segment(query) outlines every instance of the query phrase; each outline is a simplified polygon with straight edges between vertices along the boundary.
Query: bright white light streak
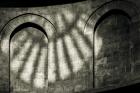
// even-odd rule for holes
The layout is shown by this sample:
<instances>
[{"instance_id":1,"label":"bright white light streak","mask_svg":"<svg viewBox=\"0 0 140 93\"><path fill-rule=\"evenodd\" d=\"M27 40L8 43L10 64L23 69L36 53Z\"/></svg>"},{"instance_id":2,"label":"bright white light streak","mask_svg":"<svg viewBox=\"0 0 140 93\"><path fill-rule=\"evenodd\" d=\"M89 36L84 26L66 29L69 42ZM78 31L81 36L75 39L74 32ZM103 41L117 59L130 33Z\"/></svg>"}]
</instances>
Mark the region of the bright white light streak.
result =
<instances>
[{"instance_id":1,"label":"bright white light streak","mask_svg":"<svg viewBox=\"0 0 140 93\"><path fill-rule=\"evenodd\" d=\"M35 87L42 88L44 87L46 82L44 82L45 77L44 73L45 69L44 70L45 64L45 62L48 62L45 60L47 56L46 53L47 55L47 49L43 48L41 52L41 56L40 54L41 57L40 58L38 67L35 79L34 80Z\"/></svg>"},{"instance_id":2,"label":"bright white light streak","mask_svg":"<svg viewBox=\"0 0 140 93\"><path fill-rule=\"evenodd\" d=\"M39 49L39 45L37 44L36 43L32 49L31 54L29 57L28 55L29 59L27 61L24 69L23 72L20 77L21 77L21 80L22 78L25 82L30 83L30 79L32 78L30 78L33 71L33 65L35 61L37 56L39 56L36 54L40 51L38 51Z\"/></svg>"},{"instance_id":3,"label":"bright white light streak","mask_svg":"<svg viewBox=\"0 0 140 93\"><path fill-rule=\"evenodd\" d=\"M19 67L22 65L23 61L22 59L26 56L26 52L27 53L30 46L31 46L32 42L31 40L28 40L25 44L21 50L18 50L21 52L17 55L18 56L14 58L16 59L12 59L12 57L11 58L12 62L10 62L10 66L12 71L17 72L18 72ZM12 46L9 48L11 48L10 52L13 52ZM9 55L13 56L11 54ZM12 44L12 43L11 42L11 44Z\"/></svg>"},{"instance_id":4,"label":"bright white light streak","mask_svg":"<svg viewBox=\"0 0 140 93\"><path fill-rule=\"evenodd\" d=\"M80 30L81 31L82 31L85 25L85 23L83 19L79 19L77 22L77 26Z\"/></svg>"},{"instance_id":5,"label":"bright white light streak","mask_svg":"<svg viewBox=\"0 0 140 93\"><path fill-rule=\"evenodd\" d=\"M88 26L87 26L84 31L84 34L88 39L92 45L93 47L93 39L94 29L92 27Z\"/></svg>"},{"instance_id":6,"label":"bright white light streak","mask_svg":"<svg viewBox=\"0 0 140 93\"><path fill-rule=\"evenodd\" d=\"M65 42L68 49L68 52L70 57L72 61L73 69L74 72L78 72L82 67L83 66L83 62L79 57L78 53L75 51L77 51L75 46L73 45L72 40L70 37L71 36L65 36Z\"/></svg>"},{"instance_id":7,"label":"bright white light streak","mask_svg":"<svg viewBox=\"0 0 140 93\"><path fill-rule=\"evenodd\" d=\"M56 16L56 20L57 24L60 24L58 25L57 25L60 32L61 31L65 29L64 19L63 21L62 16L63 15L60 15L59 12Z\"/></svg>"},{"instance_id":8,"label":"bright white light streak","mask_svg":"<svg viewBox=\"0 0 140 93\"><path fill-rule=\"evenodd\" d=\"M56 70L55 65L55 60L54 47L54 42L49 42L51 43L47 43L49 44L48 47L48 82L51 82L52 83L56 81L56 77L55 70Z\"/></svg>"},{"instance_id":9,"label":"bright white light streak","mask_svg":"<svg viewBox=\"0 0 140 93\"><path fill-rule=\"evenodd\" d=\"M65 61L64 54L65 56L64 51L62 43L63 45L62 40L63 39L58 39L57 42L58 58L59 65L60 71L59 70L61 79L63 79L63 80L67 78L70 73L70 72L66 63L67 61L66 59Z\"/></svg>"},{"instance_id":10,"label":"bright white light streak","mask_svg":"<svg viewBox=\"0 0 140 93\"><path fill-rule=\"evenodd\" d=\"M102 45L102 38L97 35L99 34L95 33L95 37L94 40L95 38L94 43L94 49L95 53L94 51L95 57L96 58L97 57L101 49Z\"/></svg>"},{"instance_id":11,"label":"bright white light streak","mask_svg":"<svg viewBox=\"0 0 140 93\"><path fill-rule=\"evenodd\" d=\"M84 38L80 35L79 34L75 28L72 32L72 34L76 40L76 42L77 42L80 49L81 51L82 49L82 53L83 53L85 58L87 58L91 56L93 52L90 48L89 50L89 48L85 41L84 42Z\"/></svg>"},{"instance_id":12,"label":"bright white light streak","mask_svg":"<svg viewBox=\"0 0 140 93\"><path fill-rule=\"evenodd\" d=\"M5 39L1 41L1 48L3 53L9 53L9 48L8 43L9 45L9 40Z\"/></svg>"},{"instance_id":13,"label":"bright white light streak","mask_svg":"<svg viewBox=\"0 0 140 93\"><path fill-rule=\"evenodd\" d=\"M66 21L70 23L73 22L75 14L70 11L68 11L64 9L63 12L64 15L66 19Z\"/></svg>"},{"instance_id":14,"label":"bright white light streak","mask_svg":"<svg viewBox=\"0 0 140 93\"><path fill-rule=\"evenodd\" d=\"M27 32L26 31L22 31L18 33L21 33L19 35L21 36L17 36L19 37L15 39L18 40L18 42L20 42L26 39L27 37ZM18 35L18 34L17 33L17 35Z\"/></svg>"},{"instance_id":15,"label":"bright white light streak","mask_svg":"<svg viewBox=\"0 0 140 93\"><path fill-rule=\"evenodd\" d=\"M11 47L13 51L10 52L12 56L13 54L13 52L15 49L18 49L16 48L22 46L20 45L24 43L20 43L25 41L26 38L27 40L27 34L23 33L23 34L20 38L20 36L14 40L11 41L10 46Z\"/></svg>"}]
</instances>

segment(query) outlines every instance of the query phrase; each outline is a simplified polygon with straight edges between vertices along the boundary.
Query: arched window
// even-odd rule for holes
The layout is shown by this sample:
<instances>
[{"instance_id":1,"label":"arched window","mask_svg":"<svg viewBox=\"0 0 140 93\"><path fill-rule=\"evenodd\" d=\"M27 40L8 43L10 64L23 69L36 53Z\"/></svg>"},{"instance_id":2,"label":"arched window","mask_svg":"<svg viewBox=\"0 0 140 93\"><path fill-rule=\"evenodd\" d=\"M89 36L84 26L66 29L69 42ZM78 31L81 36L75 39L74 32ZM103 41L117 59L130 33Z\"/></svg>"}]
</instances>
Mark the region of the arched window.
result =
<instances>
[{"instance_id":1,"label":"arched window","mask_svg":"<svg viewBox=\"0 0 140 93\"><path fill-rule=\"evenodd\" d=\"M109 85L113 85L120 83L121 79L123 79L123 74L127 74L127 72L131 72L130 57L131 59L130 52L130 45L129 29L131 21L131 19L128 14L121 10L116 9L112 9L114 10L111 10L102 16L97 22L94 29L94 48L95 74L95 86L98 87Z\"/></svg>"},{"instance_id":2,"label":"arched window","mask_svg":"<svg viewBox=\"0 0 140 93\"><path fill-rule=\"evenodd\" d=\"M47 81L47 77L48 69L47 71L48 65L47 67L48 49L48 37L44 29L38 25L34 23L28 22L26 23L24 23L15 28L15 30L11 33L10 38L10 59L10 70L12 74L13 72L15 76L12 75L11 77L11 81L13 82L12 77L16 78L17 80L20 79L24 82L31 85L33 87L35 87L42 88L47 86L46 81ZM18 85L14 84L16 85L12 85L13 87L17 87Z\"/></svg>"},{"instance_id":3,"label":"arched window","mask_svg":"<svg viewBox=\"0 0 140 93\"><path fill-rule=\"evenodd\" d=\"M42 16L37 14L27 13L15 17L7 22L7 24L2 28L1 35L1 42L0 42L2 53L4 54L6 61L4 61L8 64L9 70L7 70L7 73L9 73L9 79L10 91L12 91L12 87L14 87L13 91L14 90L16 90L20 87L17 88L17 86L24 87L26 86L26 89L29 90L33 88L36 90L40 89L45 88L44 92L45 91L48 89L48 50L49 42L55 35L55 33L54 33L56 30L54 26L49 20ZM23 90L18 90L21 91Z\"/></svg>"}]
</instances>

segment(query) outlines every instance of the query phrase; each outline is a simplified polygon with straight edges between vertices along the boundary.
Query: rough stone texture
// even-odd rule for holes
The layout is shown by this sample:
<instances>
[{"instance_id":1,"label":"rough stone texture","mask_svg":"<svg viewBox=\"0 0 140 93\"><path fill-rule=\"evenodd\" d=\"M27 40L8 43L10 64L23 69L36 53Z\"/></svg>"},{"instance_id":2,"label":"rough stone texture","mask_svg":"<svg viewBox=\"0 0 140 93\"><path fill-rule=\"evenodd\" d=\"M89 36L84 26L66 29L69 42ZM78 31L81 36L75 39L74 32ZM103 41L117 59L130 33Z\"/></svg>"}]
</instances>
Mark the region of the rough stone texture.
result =
<instances>
[{"instance_id":1,"label":"rough stone texture","mask_svg":"<svg viewBox=\"0 0 140 93\"><path fill-rule=\"evenodd\" d=\"M50 21L56 29L55 35L52 36L47 43L42 43L43 41L38 40L44 40L44 37L40 38L42 35L32 28L23 30L27 33L27 38L25 38L25 41L30 39L34 40L31 45L32 45L30 50L27 50L30 52L31 49L38 44L41 45L40 50L45 47L53 46L50 49L54 50L51 53L56 56L48 57L54 61L46 61L47 63L55 61L55 69L53 73L55 73L55 82L44 82L46 83L45 87L41 88L37 88L30 82L25 82L23 78L16 77L17 73L10 70L11 92L16 93L73 93L77 92L88 91L87 93L93 92L100 88L117 87L129 84L136 80L139 80L140 75L140 39L139 18L139 13L136 15L134 15L133 22L129 22L129 20L126 16L119 14L115 14L107 17L98 25L94 35L94 28L91 24L87 24L90 18L95 10L105 3L112 0L94 0L92 1L85 1L71 4L48 6L43 7L23 8L0 8L0 28L4 32L1 34L4 38L8 35L2 29L10 20L22 14L31 13L40 15L44 17ZM0 54L1 52L0 61L0 79L3 81L0 81L0 92L8 91L9 83L9 63L8 59L10 54L6 54L2 48L2 43L1 43ZM12 40L19 51L23 47L21 41L18 45L18 38L25 35L21 30L21 33L17 33ZM31 77L31 82L35 79L35 74L37 70L37 67L40 63L39 58L41 54L39 51L36 58L36 64L33 65L34 69L34 73ZM136 9L139 11L140 7L139 9L140 2L136 0L128 0L137 5ZM29 53L24 55L26 60L24 60L25 63L32 54L33 53ZM67 64L67 67L62 69L63 65L59 66L60 62L63 62ZM114 3L105 9L111 9L115 8ZM68 74L68 77L64 79L62 72ZM86 27L90 28L89 32L84 32ZM102 16L102 13L98 13L95 18ZM123 7L123 2L121 6L120 4L120 9L128 9ZM90 21L92 24L95 21L93 17ZM7 29L11 30L10 27L14 29L14 24ZM33 19L31 20L38 21L42 19ZM129 14L133 14L132 9ZM1 42L5 39L1 38L0 42ZM45 72L49 73L47 68ZM71 73L67 73L67 68L68 70ZM107 10L104 9L103 12ZM22 21L26 19L21 19ZM97 53L99 55L94 55ZM19 57L16 55L17 59ZM34 30L36 31L34 34ZM14 49L11 51L15 51ZM74 69L78 69L77 71Z\"/></svg>"}]
</instances>

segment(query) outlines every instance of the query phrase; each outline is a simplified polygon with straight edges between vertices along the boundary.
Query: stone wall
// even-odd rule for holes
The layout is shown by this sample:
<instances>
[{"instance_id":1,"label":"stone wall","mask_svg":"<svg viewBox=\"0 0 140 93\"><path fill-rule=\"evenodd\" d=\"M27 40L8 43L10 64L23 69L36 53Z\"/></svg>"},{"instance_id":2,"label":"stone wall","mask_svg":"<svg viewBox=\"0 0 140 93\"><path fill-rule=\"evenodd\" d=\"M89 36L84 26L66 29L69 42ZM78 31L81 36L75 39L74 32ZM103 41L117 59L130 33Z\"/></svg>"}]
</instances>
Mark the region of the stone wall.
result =
<instances>
[{"instance_id":1,"label":"stone wall","mask_svg":"<svg viewBox=\"0 0 140 93\"><path fill-rule=\"evenodd\" d=\"M14 93L70 93L81 92L87 90L91 90L109 87L118 87L132 83L135 81L139 80L140 66L140 51L139 44L140 40L139 33L140 35L139 26L139 6L140 2L136 0L118 0L114 1L108 0L89 0L80 2L69 4L38 7L16 8L0 8L0 27L1 31L0 42L1 47L0 50L1 54L0 59L0 70L0 76L5 76L0 78L4 81L0 83L0 87L1 91L8 91L9 83L10 79L11 89ZM11 77L9 79L9 72ZM10 73L9 71L10 66Z\"/></svg>"}]
</instances>

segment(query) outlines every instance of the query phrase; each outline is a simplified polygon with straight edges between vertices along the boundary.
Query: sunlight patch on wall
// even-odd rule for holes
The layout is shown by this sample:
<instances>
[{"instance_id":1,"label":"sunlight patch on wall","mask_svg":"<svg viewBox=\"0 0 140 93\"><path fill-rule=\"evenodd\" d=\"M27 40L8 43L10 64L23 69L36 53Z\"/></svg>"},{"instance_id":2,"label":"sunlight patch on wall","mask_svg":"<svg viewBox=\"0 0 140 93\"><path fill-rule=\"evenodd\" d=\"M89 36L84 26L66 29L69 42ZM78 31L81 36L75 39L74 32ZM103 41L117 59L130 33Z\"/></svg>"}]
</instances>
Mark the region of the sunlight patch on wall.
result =
<instances>
[{"instance_id":1,"label":"sunlight patch on wall","mask_svg":"<svg viewBox=\"0 0 140 93\"><path fill-rule=\"evenodd\" d=\"M72 61L73 68L73 72L78 72L82 67L83 66L83 62L79 57L76 51L77 51L75 46L73 44L72 40L70 36L65 36L64 39L65 37L65 42L68 49L68 52L70 57Z\"/></svg>"},{"instance_id":2,"label":"sunlight patch on wall","mask_svg":"<svg viewBox=\"0 0 140 93\"><path fill-rule=\"evenodd\" d=\"M55 17L56 17L56 20L58 28L57 27L58 31L62 32L60 31L62 31L66 28L65 27L64 21L61 14L58 13Z\"/></svg>"},{"instance_id":3,"label":"sunlight patch on wall","mask_svg":"<svg viewBox=\"0 0 140 93\"><path fill-rule=\"evenodd\" d=\"M32 15L31 14L28 18L28 20L29 20L33 21L37 19L36 16Z\"/></svg>"},{"instance_id":4,"label":"sunlight patch on wall","mask_svg":"<svg viewBox=\"0 0 140 93\"><path fill-rule=\"evenodd\" d=\"M8 42L9 44L9 40L5 39L1 41L1 49L3 53L8 53L9 49Z\"/></svg>"},{"instance_id":5,"label":"sunlight patch on wall","mask_svg":"<svg viewBox=\"0 0 140 93\"><path fill-rule=\"evenodd\" d=\"M29 83L30 82L30 78L33 71L33 65L35 61L37 56L38 56L37 53L38 51L39 53L38 49L39 51L39 45L38 44L34 44L36 45L32 48L31 55L29 57L29 59L28 59L25 67L20 77L21 77L21 80L22 78L25 82Z\"/></svg>"},{"instance_id":6,"label":"sunlight patch on wall","mask_svg":"<svg viewBox=\"0 0 140 93\"><path fill-rule=\"evenodd\" d=\"M89 18L89 15L88 15L84 13L81 14L81 19L86 20Z\"/></svg>"},{"instance_id":7,"label":"sunlight patch on wall","mask_svg":"<svg viewBox=\"0 0 140 93\"><path fill-rule=\"evenodd\" d=\"M87 47L89 46L85 44L87 43L83 40L85 39L81 37L76 29L73 29L72 34L76 39L76 43L77 41L79 48L82 50L82 54L83 53L85 58L91 57L92 55L92 50Z\"/></svg>"},{"instance_id":8,"label":"sunlight patch on wall","mask_svg":"<svg viewBox=\"0 0 140 93\"><path fill-rule=\"evenodd\" d=\"M63 80L67 78L70 73L70 72L66 63L68 61L66 60L65 60L64 56L65 58L64 54L65 56L64 51L62 43L63 45L62 40L63 39L58 39L57 42L58 40L57 45L58 55L58 59L60 71L59 70L61 79L63 79Z\"/></svg>"},{"instance_id":9,"label":"sunlight patch on wall","mask_svg":"<svg viewBox=\"0 0 140 93\"><path fill-rule=\"evenodd\" d=\"M66 21L70 23L73 22L74 18L75 14L74 16L74 12L73 14L72 12L67 10L64 10L62 11L65 17Z\"/></svg>"},{"instance_id":10,"label":"sunlight patch on wall","mask_svg":"<svg viewBox=\"0 0 140 93\"><path fill-rule=\"evenodd\" d=\"M21 33L18 33L19 37L18 35L17 37L16 35L12 38L10 46L12 49L12 50L16 50L17 47L19 47L24 43L20 43L22 42L26 41L24 40L27 39L27 33L25 32ZM13 55L13 53L15 52L11 51L10 50L10 55L14 56ZM21 34L23 35L19 35L19 34ZM15 38L14 39L14 37L15 37Z\"/></svg>"},{"instance_id":11,"label":"sunlight patch on wall","mask_svg":"<svg viewBox=\"0 0 140 93\"><path fill-rule=\"evenodd\" d=\"M84 31L84 34L88 39L92 45L93 47L93 42L94 30L92 27L87 26L86 29L86 31Z\"/></svg>"},{"instance_id":12,"label":"sunlight patch on wall","mask_svg":"<svg viewBox=\"0 0 140 93\"><path fill-rule=\"evenodd\" d=\"M22 32L18 32L18 34L15 34L13 38L11 39L16 39L12 41L16 41L15 40L20 43L21 42L27 38L27 32L25 31L20 31ZM14 38L14 37L15 37L16 38ZM17 37L18 37L18 38L17 39Z\"/></svg>"},{"instance_id":13,"label":"sunlight patch on wall","mask_svg":"<svg viewBox=\"0 0 140 93\"><path fill-rule=\"evenodd\" d=\"M80 19L77 21L77 25L76 23L77 26L80 30L81 32L83 30L85 25L85 21Z\"/></svg>"},{"instance_id":14,"label":"sunlight patch on wall","mask_svg":"<svg viewBox=\"0 0 140 93\"><path fill-rule=\"evenodd\" d=\"M40 57L42 58L40 58L38 67L35 79L34 81L35 87L42 88L45 86L44 78L45 79L44 73L45 69L44 70L45 64L47 61L46 59L47 55L47 49L43 48L42 49ZM39 56L39 55L38 54L38 56Z\"/></svg>"},{"instance_id":15,"label":"sunlight patch on wall","mask_svg":"<svg viewBox=\"0 0 140 93\"><path fill-rule=\"evenodd\" d=\"M97 57L99 53L102 46L102 38L97 35L99 34L95 33L95 36L94 41L95 39L94 44L95 42L94 46L94 50L95 52L94 51L95 59Z\"/></svg>"},{"instance_id":16,"label":"sunlight patch on wall","mask_svg":"<svg viewBox=\"0 0 140 93\"><path fill-rule=\"evenodd\" d=\"M54 47L54 42L50 42L48 46L48 82L51 82L52 83L56 81L56 77L55 70L56 70L55 65L55 60Z\"/></svg>"},{"instance_id":17,"label":"sunlight patch on wall","mask_svg":"<svg viewBox=\"0 0 140 93\"><path fill-rule=\"evenodd\" d=\"M12 71L17 72L18 72L19 67L22 65L23 61L23 59L26 55L26 54L32 43L31 42L33 41L29 40L28 40L20 51L21 52L17 55L18 56L14 58L16 59L12 59L13 57L12 53L13 54L12 52L14 51L12 45L14 43L11 43L11 48L10 46L11 50L10 48L11 55L10 53L11 57L10 60L11 60L10 64L12 64L10 66Z\"/></svg>"}]
</instances>

